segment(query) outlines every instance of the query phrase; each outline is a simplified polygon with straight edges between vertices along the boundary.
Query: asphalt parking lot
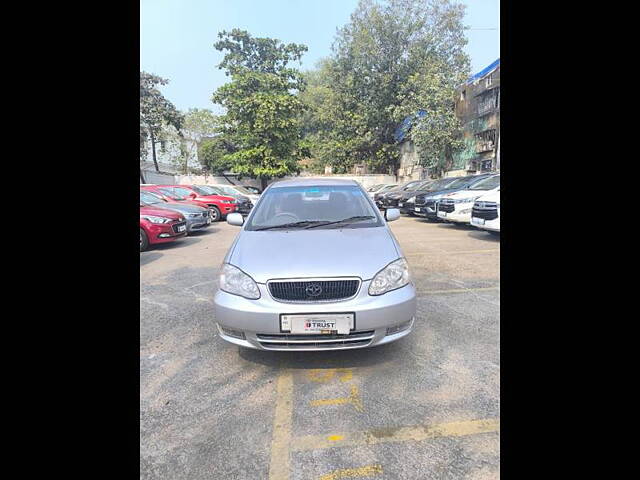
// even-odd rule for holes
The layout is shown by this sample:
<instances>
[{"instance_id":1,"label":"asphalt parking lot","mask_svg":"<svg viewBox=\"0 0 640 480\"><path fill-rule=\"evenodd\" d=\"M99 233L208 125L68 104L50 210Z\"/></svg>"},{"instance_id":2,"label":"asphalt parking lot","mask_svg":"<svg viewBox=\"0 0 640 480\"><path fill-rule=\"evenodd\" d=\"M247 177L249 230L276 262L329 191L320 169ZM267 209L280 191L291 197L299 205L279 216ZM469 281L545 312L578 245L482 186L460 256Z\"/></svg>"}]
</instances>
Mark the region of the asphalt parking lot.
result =
<instances>
[{"instance_id":1,"label":"asphalt parking lot","mask_svg":"<svg viewBox=\"0 0 640 480\"><path fill-rule=\"evenodd\" d=\"M242 349L218 339L212 300L217 281L217 271L238 229L222 222L212 225L207 231L140 253L140 466L142 479L266 479L331 480L343 478L402 479L499 479L500 363L500 239L485 232L468 227L433 223L405 216L390 224L407 257L419 293L416 326L412 334L395 343L369 349L334 352L265 352Z\"/></svg>"}]
</instances>

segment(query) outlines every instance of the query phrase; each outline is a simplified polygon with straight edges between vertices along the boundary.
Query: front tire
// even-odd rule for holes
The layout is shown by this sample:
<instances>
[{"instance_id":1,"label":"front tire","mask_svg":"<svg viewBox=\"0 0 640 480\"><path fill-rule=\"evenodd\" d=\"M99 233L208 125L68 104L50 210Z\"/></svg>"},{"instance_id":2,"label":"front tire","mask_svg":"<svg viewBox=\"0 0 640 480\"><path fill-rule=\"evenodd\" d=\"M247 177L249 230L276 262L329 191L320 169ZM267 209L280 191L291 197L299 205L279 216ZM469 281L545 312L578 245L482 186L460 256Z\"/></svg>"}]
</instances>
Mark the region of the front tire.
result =
<instances>
[{"instance_id":1,"label":"front tire","mask_svg":"<svg viewBox=\"0 0 640 480\"><path fill-rule=\"evenodd\" d=\"M148 247L149 244L148 237L145 231L141 228L140 229L140 252L141 252L145 251Z\"/></svg>"},{"instance_id":2,"label":"front tire","mask_svg":"<svg viewBox=\"0 0 640 480\"><path fill-rule=\"evenodd\" d=\"M220 221L221 217L221 215L220 211L217 207L213 206L210 210L211 221L212 223Z\"/></svg>"}]
</instances>

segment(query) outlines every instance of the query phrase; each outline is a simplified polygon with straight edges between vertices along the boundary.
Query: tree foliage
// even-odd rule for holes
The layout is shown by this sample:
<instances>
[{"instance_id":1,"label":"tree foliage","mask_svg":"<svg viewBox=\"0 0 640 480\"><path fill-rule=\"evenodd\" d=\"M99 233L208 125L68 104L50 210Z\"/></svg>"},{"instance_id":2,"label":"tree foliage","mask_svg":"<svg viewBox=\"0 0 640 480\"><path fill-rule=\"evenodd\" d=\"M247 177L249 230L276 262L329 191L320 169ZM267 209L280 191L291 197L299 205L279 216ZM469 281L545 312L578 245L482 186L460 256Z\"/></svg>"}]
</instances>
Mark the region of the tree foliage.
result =
<instances>
[{"instance_id":1,"label":"tree foliage","mask_svg":"<svg viewBox=\"0 0 640 480\"><path fill-rule=\"evenodd\" d=\"M317 70L306 75L310 87L302 96L310 109L305 126L305 133L313 155L322 162L337 165L339 170L346 170L356 163L366 162L375 172L395 171L398 167L399 154L394 132L403 119L421 109L429 113L411 132L411 136L424 150L421 154L426 164L437 164L434 158L455 148L459 127L453 114L453 89L469 75L469 60L463 49L466 43L463 24L464 6L445 0L361 0L347 25L338 30L331 57L320 63Z\"/></svg>"},{"instance_id":2,"label":"tree foliage","mask_svg":"<svg viewBox=\"0 0 640 480\"><path fill-rule=\"evenodd\" d=\"M226 53L219 67L225 70L231 81L217 89L212 100L226 109L226 113L220 119L221 140L209 144L207 154L216 159L214 165L228 164L234 172L262 179L264 184L268 178L279 177L299 171L297 161L305 154L301 140L300 118L305 106L297 94L304 89L304 82L299 71L288 66L290 62L299 60L308 47L296 44L282 44L279 40L268 38L255 38L245 31L235 29L230 32L220 32L215 48ZM226 149L225 145L234 147L221 157L215 156Z\"/></svg>"},{"instance_id":3,"label":"tree foliage","mask_svg":"<svg viewBox=\"0 0 640 480\"><path fill-rule=\"evenodd\" d=\"M146 140L149 139L152 143L154 155L153 161L158 171L158 167L155 155L155 140L160 137L163 127L169 125L174 126L179 133L181 128L183 119L181 114L170 101L165 98L159 90L158 86L168 84L168 80L155 75L142 71L140 74L140 146L141 160L144 160L146 156Z\"/></svg>"}]
</instances>

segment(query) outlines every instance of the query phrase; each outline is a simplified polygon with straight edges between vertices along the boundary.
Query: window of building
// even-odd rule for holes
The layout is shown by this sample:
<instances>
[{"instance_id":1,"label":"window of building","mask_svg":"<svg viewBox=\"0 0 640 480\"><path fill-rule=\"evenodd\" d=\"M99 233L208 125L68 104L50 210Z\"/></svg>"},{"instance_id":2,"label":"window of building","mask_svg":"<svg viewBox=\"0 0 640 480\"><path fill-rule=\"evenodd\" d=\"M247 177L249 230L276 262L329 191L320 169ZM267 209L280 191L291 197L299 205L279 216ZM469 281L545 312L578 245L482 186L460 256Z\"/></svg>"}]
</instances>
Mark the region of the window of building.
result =
<instances>
[{"instance_id":1,"label":"window of building","mask_svg":"<svg viewBox=\"0 0 640 480\"><path fill-rule=\"evenodd\" d=\"M492 84L492 74L490 74L486 79L486 88L489 88Z\"/></svg>"}]
</instances>

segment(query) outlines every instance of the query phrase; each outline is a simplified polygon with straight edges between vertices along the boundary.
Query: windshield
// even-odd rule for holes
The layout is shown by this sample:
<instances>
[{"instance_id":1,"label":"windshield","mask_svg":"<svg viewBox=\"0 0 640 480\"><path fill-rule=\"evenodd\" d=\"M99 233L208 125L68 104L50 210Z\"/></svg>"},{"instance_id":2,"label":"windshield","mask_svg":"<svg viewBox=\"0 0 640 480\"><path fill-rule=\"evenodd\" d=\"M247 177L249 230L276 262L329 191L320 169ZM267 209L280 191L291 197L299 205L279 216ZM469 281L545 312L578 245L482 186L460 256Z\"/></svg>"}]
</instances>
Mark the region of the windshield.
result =
<instances>
[{"instance_id":1,"label":"windshield","mask_svg":"<svg viewBox=\"0 0 640 480\"><path fill-rule=\"evenodd\" d=\"M181 201L186 200L186 198L179 195L168 188L159 188L159 190L162 194L171 198L175 200Z\"/></svg>"},{"instance_id":2,"label":"windshield","mask_svg":"<svg viewBox=\"0 0 640 480\"><path fill-rule=\"evenodd\" d=\"M388 185L383 188L380 190L381 192L390 190L397 187L397 184L392 184L394 185Z\"/></svg>"},{"instance_id":3,"label":"windshield","mask_svg":"<svg viewBox=\"0 0 640 480\"><path fill-rule=\"evenodd\" d=\"M160 197L155 194L151 192L145 191L140 191L140 201L144 203L152 205L155 204L164 203L164 201Z\"/></svg>"},{"instance_id":4,"label":"windshield","mask_svg":"<svg viewBox=\"0 0 640 480\"><path fill-rule=\"evenodd\" d=\"M246 225L245 230L260 230L290 228L318 228L316 229L377 227L384 225L380 217L360 187L353 185L334 185L330 186L297 186L272 188L263 193L261 200Z\"/></svg>"},{"instance_id":5,"label":"windshield","mask_svg":"<svg viewBox=\"0 0 640 480\"><path fill-rule=\"evenodd\" d=\"M192 194L195 190L193 191L189 189L181 187L175 187L171 189L174 193L184 197L187 197Z\"/></svg>"},{"instance_id":6,"label":"windshield","mask_svg":"<svg viewBox=\"0 0 640 480\"><path fill-rule=\"evenodd\" d=\"M206 192L206 195L221 195L225 193L221 191L221 190L215 187L208 185L202 185L197 187L204 192Z\"/></svg>"},{"instance_id":7,"label":"windshield","mask_svg":"<svg viewBox=\"0 0 640 480\"><path fill-rule=\"evenodd\" d=\"M421 181L410 181L400 187L401 190L405 191L409 191L415 189L415 187L421 183Z\"/></svg>"},{"instance_id":8,"label":"windshield","mask_svg":"<svg viewBox=\"0 0 640 480\"><path fill-rule=\"evenodd\" d=\"M470 187L469 190L491 190L495 188L500 186L500 175L495 175L497 176L492 176L482 180Z\"/></svg>"},{"instance_id":9,"label":"windshield","mask_svg":"<svg viewBox=\"0 0 640 480\"><path fill-rule=\"evenodd\" d=\"M190 185L190 188L200 195L210 195L210 193L206 190L200 186L192 185Z\"/></svg>"},{"instance_id":10,"label":"windshield","mask_svg":"<svg viewBox=\"0 0 640 480\"><path fill-rule=\"evenodd\" d=\"M384 184L379 184L371 187L366 191L370 192L374 192L378 190L384 186Z\"/></svg>"}]
</instances>

